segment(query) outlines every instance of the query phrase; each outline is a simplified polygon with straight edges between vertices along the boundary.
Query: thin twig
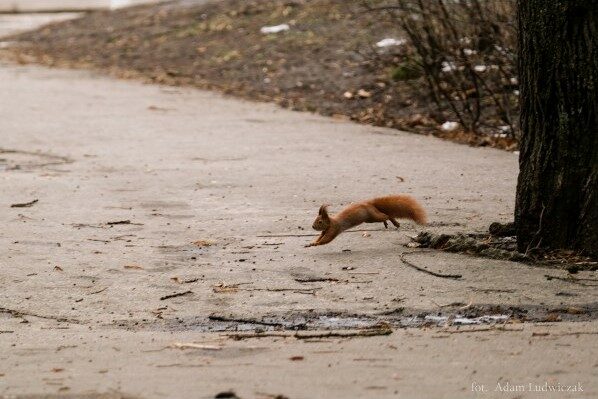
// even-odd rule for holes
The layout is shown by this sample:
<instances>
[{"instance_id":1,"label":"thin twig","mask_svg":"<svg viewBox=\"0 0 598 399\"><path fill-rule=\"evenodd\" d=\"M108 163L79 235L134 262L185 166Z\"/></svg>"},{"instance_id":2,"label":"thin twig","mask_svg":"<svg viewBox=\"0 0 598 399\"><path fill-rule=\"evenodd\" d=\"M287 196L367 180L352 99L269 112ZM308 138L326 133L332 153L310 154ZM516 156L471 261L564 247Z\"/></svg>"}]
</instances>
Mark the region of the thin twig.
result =
<instances>
[{"instance_id":1,"label":"thin twig","mask_svg":"<svg viewBox=\"0 0 598 399\"><path fill-rule=\"evenodd\" d=\"M35 317L38 318L54 320L60 322L64 322L76 324L82 324L82 322L78 320L59 316L48 316L32 313L1 307L0 308L0 313L4 313L9 314L14 317L19 318L26 321L25 316Z\"/></svg>"},{"instance_id":2,"label":"thin twig","mask_svg":"<svg viewBox=\"0 0 598 399\"><path fill-rule=\"evenodd\" d=\"M280 327L285 326L279 322L269 322L252 319L239 317L234 317L224 316L212 314L208 316L208 319L213 321L230 322L246 324L255 324L267 326Z\"/></svg>"},{"instance_id":3,"label":"thin twig","mask_svg":"<svg viewBox=\"0 0 598 399\"><path fill-rule=\"evenodd\" d=\"M561 277L549 275L545 275L545 278L550 281L550 280L555 279L567 282L584 286L597 287L598 285L598 284L594 284L584 283L583 280L586 280L595 281L591 279L581 279L569 277Z\"/></svg>"},{"instance_id":4,"label":"thin twig","mask_svg":"<svg viewBox=\"0 0 598 399\"><path fill-rule=\"evenodd\" d=\"M572 331L574 332L569 332L558 334L553 334L553 336L559 336L578 335L598 335L598 331Z\"/></svg>"},{"instance_id":5,"label":"thin twig","mask_svg":"<svg viewBox=\"0 0 598 399\"><path fill-rule=\"evenodd\" d=\"M16 203L11 205L10 207L13 208L19 208L30 207L39 201L38 199L37 199L32 200L32 201L24 203Z\"/></svg>"},{"instance_id":6,"label":"thin twig","mask_svg":"<svg viewBox=\"0 0 598 399\"><path fill-rule=\"evenodd\" d=\"M532 245L535 240L541 232L542 228L543 214L544 216L545 206L543 202L542 205L542 209L539 218L538 229L528 244L527 249L526 247L525 255L527 256L531 250L537 249L540 245L542 240L541 236L540 240L537 245L533 248L531 248Z\"/></svg>"},{"instance_id":7,"label":"thin twig","mask_svg":"<svg viewBox=\"0 0 598 399\"><path fill-rule=\"evenodd\" d=\"M443 278L454 279L458 279L462 278L462 274L442 274L431 271L424 268L422 268L410 262L405 259L405 255L412 254L416 252L410 252L408 253L401 254L400 258L403 263L417 270L431 275L436 277Z\"/></svg>"},{"instance_id":8,"label":"thin twig","mask_svg":"<svg viewBox=\"0 0 598 399\"><path fill-rule=\"evenodd\" d=\"M355 330L337 331L330 331L322 332L314 331L310 332L308 331L292 332L288 331L270 332L254 332L242 333L226 334L227 337L238 340L253 338L277 337L303 339L328 338L343 338L366 337L388 335L392 333L392 329L389 327L383 326L385 327Z\"/></svg>"},{"instance_id":9,"label":"thin twig","mask_svg":"<svg viewBox=\"0 0 598 399\"><path fill-rule=\"evenodd\" d=\"M322 282L339 282L340 280L336 278L316 277L304 277L302 278L301 277L293 279L297 282L303 283Z\"/></svg>"},{"instance_id":10,"label":"thin twig","mask_svg":"<svg viewBox=\"0 0 598 399\"><path fill-rule=\"evenodd\" d=\"M190 290L187 291L178 293L176 293L164 296L161 297L160 300L164 300L177 297L188 295L194 293Z\"/></svg>"},{"instance_id":11,"label":"thin twig","mask_svg":"<svg viewBox=\"0 0 598 399\"><path fill-rule=\"evenodd\" d=\"M105 287L99 290L88 293L88 295L91 295L100 293L106 290L109 287Z\"/></svg>"},{"instance_id":12,"label":"thin twig","mask_svg":"<svg viewBox=\"0 0 598 399\"><path fill-rule=\"evenodd\" d=\"M322 288L320 287L316 287L314 288L253 288L241 289L244 291L257 291L280 292L292 292L302 294L315 295L315 291L319 290Z\"/></svg>"},{"instance_id":13,"label":"thin twig","mask_svg":"<svg viewBox=\"0 0 598 399\"><path fill-rule=\"evenodd\" d=\"M497 331L521 332L524 329L509 329L503 326L496 326L498 327L478 328L469 329L447 330L442 331L449 334L463 333L476 332Z\"/></svg>"}]
</instances>

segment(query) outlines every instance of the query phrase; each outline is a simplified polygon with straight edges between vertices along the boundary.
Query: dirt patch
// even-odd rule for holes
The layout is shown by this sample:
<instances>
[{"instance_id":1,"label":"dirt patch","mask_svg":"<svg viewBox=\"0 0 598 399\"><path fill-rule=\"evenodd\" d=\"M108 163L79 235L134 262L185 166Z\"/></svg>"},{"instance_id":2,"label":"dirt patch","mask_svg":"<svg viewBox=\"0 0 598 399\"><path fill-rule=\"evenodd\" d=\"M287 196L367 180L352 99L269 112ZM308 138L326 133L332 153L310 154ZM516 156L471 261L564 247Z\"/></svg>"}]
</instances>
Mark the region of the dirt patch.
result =
<instances>
[{"instance_id":1,"label":"dirt patch","mask_svg":"<svg viewBox=\"0 0 598 399\"><path fill-rule=\"evenodd\" d=\"M544 250L540 248L532 248L524 253L518 252L516 236L504 236L492 234L437 234L429 232L421 232L407 247L433 248L449 252L462 253L494 259L521 262L535 266L564 269L574 274L582 270L593 271L598 270L598 260L581 255L572 251L562 250ZM598 279L594 279L588 282L578 281L583 285L594 284L598 287ZM574 282L576 278L572 277L568 281Z\"/></svg>"},{"instance_id":2,"label":"dirt patch","mask_svg":"<svg viewBox=\"0 0 598 399\"><path fill-rule=\"evenodd\" d=\"M418 76L396 80L397 65L403 65L409 51L397 46L375 47L380 40L402 36L396 25L379 13L366 12L359 3L339 0L291 1L276 0L258 1L227 0L204 5L186 5L178 3L137 7L115 12L93 12L80 19L48 26L38 31L10 38L13 44L1 51L4 56L22 63L36 62L52 66L96 69L123 78L135 78L168 85L185 85L218 90L228 94L261 101L271 101L287 108L350 119L363 123L434 135L463 143L516 149L516 142L512 139L489 134L477 135L458 130L444 131L440 126L450 118L450 113L438 111L426 90L424 77ZM288 24L288 29L273 33L263 33L261 28Z\"/></svg>"}]
</instances>

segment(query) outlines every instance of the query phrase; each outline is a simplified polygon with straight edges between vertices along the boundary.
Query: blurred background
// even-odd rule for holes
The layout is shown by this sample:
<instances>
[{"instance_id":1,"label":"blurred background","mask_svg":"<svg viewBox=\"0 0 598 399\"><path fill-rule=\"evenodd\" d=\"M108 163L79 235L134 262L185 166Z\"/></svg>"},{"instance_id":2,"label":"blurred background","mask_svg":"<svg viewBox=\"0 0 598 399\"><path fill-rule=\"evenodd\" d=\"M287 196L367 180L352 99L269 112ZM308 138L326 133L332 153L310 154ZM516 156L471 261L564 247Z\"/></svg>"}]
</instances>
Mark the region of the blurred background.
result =
<instances>
[{"instance_id":1,"label":"blurred background","mask_svg":"<svg viewBox=\"0 0 598 399\"><path fill-rule=\"evenodd\" d=\"M0 55L22 64L37 63L57 67L93 69L121 78L133 78L161 84L216 90L253 100L274 102L283 107L423 134L428 134L475 146L490 146L517 152L519 140L519 90L516 69L516 41L515 0L487 1L478 0L425 2L413 0L179 0L164 2L153 0L0 0ZM42 26L38 31L25 32Z\"/></svg>"},{"instance_id":2,"label":"blurred background","mask_svg":"<svg viewBox=\"0 0 598 399\"><path fill-rule=\"evenodd\" d=\"M144 3L149 3L156 0L0 0L0 12L50 12L70 10L81 10L102 9L124 7Z\"/></svg>"}]
</instances>

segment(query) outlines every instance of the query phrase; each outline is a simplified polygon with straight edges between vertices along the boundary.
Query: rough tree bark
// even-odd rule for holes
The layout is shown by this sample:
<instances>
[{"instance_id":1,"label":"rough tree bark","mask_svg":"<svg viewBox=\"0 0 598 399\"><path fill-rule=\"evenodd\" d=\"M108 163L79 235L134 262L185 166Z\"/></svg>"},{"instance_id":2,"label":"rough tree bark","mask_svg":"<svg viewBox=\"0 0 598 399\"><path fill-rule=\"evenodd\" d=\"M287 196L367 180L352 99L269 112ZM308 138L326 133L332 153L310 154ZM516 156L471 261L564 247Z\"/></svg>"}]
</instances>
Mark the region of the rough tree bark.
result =
<instances>
[{"instance_id":1,"label":"rough tree bark","mask_svg":"<svg viewBox=\"0 0 598 399\"><path fill-rule=\"evenodd\" d=\"M519 50L519 69L522 136L515 216L519 250L523 252L536 247L573 249L594 256L598 256L598 0L518 0Z\"/></svg>"}]
</instances>

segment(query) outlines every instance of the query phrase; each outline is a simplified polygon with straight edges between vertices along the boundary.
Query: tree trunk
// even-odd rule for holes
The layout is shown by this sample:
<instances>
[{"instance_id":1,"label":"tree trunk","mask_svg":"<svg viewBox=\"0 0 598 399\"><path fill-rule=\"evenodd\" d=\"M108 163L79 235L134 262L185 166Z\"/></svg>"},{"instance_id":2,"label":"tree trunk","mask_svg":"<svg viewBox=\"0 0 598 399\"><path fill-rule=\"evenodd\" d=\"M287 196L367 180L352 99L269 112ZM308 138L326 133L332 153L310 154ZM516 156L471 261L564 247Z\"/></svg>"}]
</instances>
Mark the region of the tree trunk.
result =
<instances>
[{"instance_id":1,"label":"tree trunk","mask_svg":"<svg viewBox=\"0 0 598 399\"><path fill-rule=\"evenodd\" d=\"M598 0L518 0L519 49L519 70L522 136L515 216L519 250L524 252L537 247L556 249L573 249L592 256L598 256Z\"/></svg>"}]
</instances>

